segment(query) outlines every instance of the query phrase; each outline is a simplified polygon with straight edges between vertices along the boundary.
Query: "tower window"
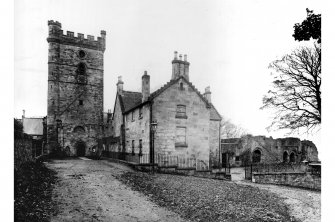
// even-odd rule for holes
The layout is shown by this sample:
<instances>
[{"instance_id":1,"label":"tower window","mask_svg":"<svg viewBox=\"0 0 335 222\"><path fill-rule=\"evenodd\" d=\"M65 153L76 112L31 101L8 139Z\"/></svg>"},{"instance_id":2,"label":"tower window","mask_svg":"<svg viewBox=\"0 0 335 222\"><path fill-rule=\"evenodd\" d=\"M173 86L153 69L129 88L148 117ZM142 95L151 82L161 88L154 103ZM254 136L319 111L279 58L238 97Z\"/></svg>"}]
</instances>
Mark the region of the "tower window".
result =
<instances>
[{"instance_id":1,"label":"tower window","mask_svg":"<svg viewBox=\"0 0 335 222\"><path fill-rule=\"evenodd\" d=\"M85 75L86 73L86 67L84 63L79 63L77 69L77 74L81 75Z\"/></svg>"},{"instance_id":2,"label":"tower window","mask_svg":"<svg viewBox=\"0 0 335 222\"><path fill-rule=\"evenodd\" d=\"M79 105L83 105L83 100L79 100Z\"/></svg>"},{"instance_id":3,"label":"tower window","mask_svg":"<svg viewBox=\"0 0 335 222\"><path fill-rule=\"evenodd\" d=\"M83 59L86 55L85 51L81 50L80 50L78 54L79 56L79 58Z\"/></svg>"}]
</instances>

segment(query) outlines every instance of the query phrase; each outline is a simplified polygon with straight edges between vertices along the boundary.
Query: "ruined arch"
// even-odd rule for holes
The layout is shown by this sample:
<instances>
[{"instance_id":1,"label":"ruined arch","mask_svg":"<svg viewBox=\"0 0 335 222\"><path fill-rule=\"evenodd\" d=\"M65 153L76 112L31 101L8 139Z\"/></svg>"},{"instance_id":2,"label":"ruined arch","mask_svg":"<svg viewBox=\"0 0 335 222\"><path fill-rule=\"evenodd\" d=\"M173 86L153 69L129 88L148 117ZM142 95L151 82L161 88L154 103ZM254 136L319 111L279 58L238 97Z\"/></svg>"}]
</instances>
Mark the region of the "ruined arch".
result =
<instances>
[{"instance_id":1,"label":"ruined arch","mask_svg":"<svg viewBox=\"0 0 335 222\"><path fill-rule=\"evenodd\" d=\"M296 161L296 156L295 152L291 152L290 156L289 157L289 162L291 163L295 163Z\"/></svg>"},{"instance_id":2,"label":"ruined arch","mask_svg":"<svg viewBox=\"0 0 335 222\"><path fill-rule=\"evenodd\" d=\"M81 126L76 126L75 128L74 126L73 133L84 133L85 132L85 128Z\"/></svg>"},{"instance_id":3,"label":"ruined arch","mask_svg":"<svg viewBox=\"0 0 335 222\"><path fill-rule=\"evenodd\" d=\"M255 163L260 163L261 161L261 156L262 154L260 149L257 149L253 151L252 154L252 162Z\"/></svg>"},{"instance_id":4,"label":"ruined arch","mask_svg":"<svg viewBox=\"0 0 335 222\"><path fill-rule=\"evenodd\" d=\"M283 162L286 163L289 161L289 156L287 151L284 151L283 156Z\"/></svg>"}]
</instances>

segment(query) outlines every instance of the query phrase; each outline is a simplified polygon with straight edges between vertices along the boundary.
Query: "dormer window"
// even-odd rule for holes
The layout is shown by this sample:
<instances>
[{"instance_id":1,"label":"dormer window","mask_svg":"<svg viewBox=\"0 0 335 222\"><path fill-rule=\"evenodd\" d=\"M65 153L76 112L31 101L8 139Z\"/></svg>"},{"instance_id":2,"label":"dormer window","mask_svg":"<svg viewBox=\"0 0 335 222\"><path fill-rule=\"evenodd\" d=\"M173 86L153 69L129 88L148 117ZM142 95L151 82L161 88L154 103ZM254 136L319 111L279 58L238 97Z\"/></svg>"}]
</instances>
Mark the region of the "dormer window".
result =
<instances>
[{"instance_id":1,"label":"dormer window","mask_svg":"<svg viewBox=\"0 0 335 222\"><path fill-rule=\"evenodd\" d=\"M186 111L186 106L184 105L177 105L176 114L175 118L176 117L177 118L182 118L186 119L187 118Z\"/></svg>"},{"instance_id":2,"label":"dormer window","mask_svg":"<svg viewBox=\"0 0 335 222\"><path fill-rule=\"evenodd\" d=\"M82 106L83 104L83 100L79 100L79 105Z\"/></svg>"}]
</instances>

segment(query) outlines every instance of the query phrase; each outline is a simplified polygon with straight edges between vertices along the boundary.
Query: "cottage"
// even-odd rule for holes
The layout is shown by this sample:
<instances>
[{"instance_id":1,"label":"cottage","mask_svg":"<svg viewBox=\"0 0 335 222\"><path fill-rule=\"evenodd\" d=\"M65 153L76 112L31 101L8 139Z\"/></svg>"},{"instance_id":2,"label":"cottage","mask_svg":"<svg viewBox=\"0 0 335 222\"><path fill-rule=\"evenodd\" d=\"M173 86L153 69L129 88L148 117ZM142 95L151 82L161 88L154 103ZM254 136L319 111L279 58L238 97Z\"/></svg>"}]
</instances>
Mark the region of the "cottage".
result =
<instances>
[{"instance_id":1,"label":"cottage","mask_svg":"<svg viewBox=\"0 0 335 222\"><path fill-rule=\"evenodd\" d=\"M143 158L147 156L150 162L152 162L155 154L160 154L191 158L201 160L203 164L211 167L219 164L220 130L220 125L221 117L215 108L211 101L211 94L209 86L202 95L189 80L189 68L190 64L187 60L187 56L184 54L184 59L176 53L172 62L172 79L159 89L151 93L150 90L150 75L145 71L142 77L142 92L124 91L124 83L121 76L118 77L117 90L111 124L108 125L108 132L110 132L109 142L105 145L106 152L121 153Z\"/></svg>"}]
</instances>

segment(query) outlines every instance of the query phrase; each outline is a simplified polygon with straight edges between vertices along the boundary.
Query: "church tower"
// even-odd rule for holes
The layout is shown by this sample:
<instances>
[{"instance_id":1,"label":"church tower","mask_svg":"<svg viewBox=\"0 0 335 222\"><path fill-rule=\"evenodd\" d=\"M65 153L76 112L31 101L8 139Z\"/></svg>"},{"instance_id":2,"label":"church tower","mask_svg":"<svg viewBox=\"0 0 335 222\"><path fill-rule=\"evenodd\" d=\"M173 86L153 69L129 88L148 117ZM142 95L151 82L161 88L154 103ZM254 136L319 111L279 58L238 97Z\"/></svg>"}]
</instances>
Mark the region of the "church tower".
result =
<instances>
[{"instance_id":1,"label":"church tower","mask_svg":"<svg viewBox=\"0 0 335 222\"><path fill-rule=\"evenodd\" d=\"M103 65L104 57L106 32L102 30L101 35L95 41L94 36L88 35L85 39L84 34L78 33L75 38L74 32L69 31L65 34L63 34L61 23L52 20L48 21L49 33L47 40L49 44L48 57L48 94L47 127L47 152L49 153L60 149L70 156L88 156L93 154L97 146L97 139L101 138L103 133L103 77L104 70Z\"/></svg>"}]
</instances>

